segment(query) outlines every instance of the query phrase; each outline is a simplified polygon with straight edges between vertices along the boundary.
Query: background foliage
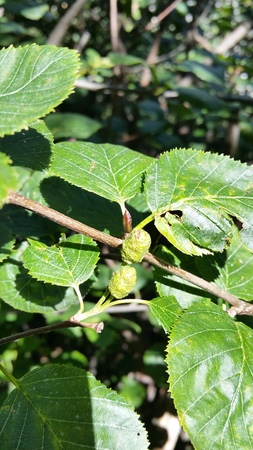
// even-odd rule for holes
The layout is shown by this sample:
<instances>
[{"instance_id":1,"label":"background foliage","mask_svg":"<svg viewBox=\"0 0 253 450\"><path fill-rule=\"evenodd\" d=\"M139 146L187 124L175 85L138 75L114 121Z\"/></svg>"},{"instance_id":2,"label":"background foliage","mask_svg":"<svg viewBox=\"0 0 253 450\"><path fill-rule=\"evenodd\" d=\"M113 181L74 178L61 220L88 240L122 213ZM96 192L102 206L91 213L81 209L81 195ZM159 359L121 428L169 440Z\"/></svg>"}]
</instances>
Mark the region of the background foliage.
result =
<instances>
[{"instance_id":1,"label":"background foliage","mask_svg":"<svg viewBox=\"0 0 253 450\"><path fill-rule=\"evenodd\" d=\"M56 109L56 114L49 114L45 120L56 140L77 140L125 145L148 156L156 156L175 147L190 147L229 155L246 162L251 162L253 155L252 144L253 136L252 123L253 105L252 22L253 10L250 0L236 1L176 1L169 14L160 16L168 6L167 2L151 0L93 1L9 1L0 0L0 47L48 43L77 49L81 56L81 76L77 82L75 93ZM101 336L90 330L71 329L58 331L52 335L29 338L4 346L1 358L16 377L20 377L30 368L50 362L69 363L89 370L102 382L120 392L136 407L148 429L152 448L162 447L168 438L164 429L157 427L158 419L169 412L174 413L173 406L167 391L167 376L165 371L164 350L167 340L163 330L148 313L140 308L137 310L115 310L103 317L106 326ZM69 204L65 197L67 186L64 181L53 177L45 179L36 170L36 161L27 161L27 170L22 171L23 194L48 204L67 214L71 205L73 217L84 222L88 216L91 225L119 236L122 232L114 217L120 217L117 205L109 206L103 199L72 186L68 193ZM5 216L15 227L20 240L28 236L42 239L48 245L56 244L63 229L38 217L31 217L29 230L23 226L28 213L10 207L5 209ZM15 311L2 302L1 311L1 337L54 320L50 312L44 316ZM87 288L87 302L98 299L110 278L114 263L100 264L95 283ZM147 299L155 298L156 292L151 273L138 266L138 284L135 295ZM135 223L139 221L147 206L129 202ZM192 448L182 433L177 442L176 450ZM1 378L1 400L5 398L9 387ZM104 216L103 223L96 223L98 207ZM227 287L223 271L217 276L221 285ZM203 273L208 270L209 263L207 258L201 269ZM151 228L152 238L157 239L156 229ZM189 266L189 260L180 263ZM37 188L40 183L41 195ZM176 253L169 257L177 258Z\"/></svg>"}]
</instances>

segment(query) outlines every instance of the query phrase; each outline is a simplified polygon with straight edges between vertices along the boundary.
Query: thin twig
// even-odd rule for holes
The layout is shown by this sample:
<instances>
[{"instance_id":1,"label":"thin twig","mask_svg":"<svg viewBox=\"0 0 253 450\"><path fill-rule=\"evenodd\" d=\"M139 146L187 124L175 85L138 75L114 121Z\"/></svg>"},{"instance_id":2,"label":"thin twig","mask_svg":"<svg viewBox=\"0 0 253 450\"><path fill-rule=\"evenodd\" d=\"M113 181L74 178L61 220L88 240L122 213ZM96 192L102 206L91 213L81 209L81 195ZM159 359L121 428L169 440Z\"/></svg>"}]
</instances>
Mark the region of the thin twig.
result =
<instances>
[{"instance_id":1,"label":"thin twig","mask_svg":"<svg viewBox=\"0 0 253 450\"><path fill-rule=\"evenodd\" d=\"M87 0L76 0L68 9L66 13L62 16L55 27L50 34L48 38L46 43L48 44L52 44L58 46L60 46L70 26L72 21L79 13L82 9Z\"/></svg>"},{"instance_id":2,"label":"thin twig","mask_svg":"<svg viewBox=\"0 0 253 450\"><path fill-rule=\"evenodd\" d=\"M32 211L72 230L90 237L100 242L108 245L112 247L118 247L122 244L122 240L97 230L73 219L55 210L51 209L12 191L10 191L6 202L20 206ZM172 274L199 287L213 295L226 301L232 306L230 315L241 314L253 315L253 305L240 299L225 291L217 286L178 267L171 265L149 253L147 253L144 259L152 265L159 267L167 272Z\"/></svg>"},{"instance_id":3,"label":"thin twig","mask_svg":"<svg viewBox=\"0 0 253 450\"><path fill-rule=\"evenodd\" d=\"M152 265L159 267L164 270L195 285L208 292L216 297L221 298L231 304L233 313L231 311L230 315L233 316L237 314L242 314L253 315L253 305L238 298L224 290L213 284L205 280L182 269L169 264L163 260L154 256L150 253L147 253L144 259Z\"/></svg>"},{"instance_id":4,"label":"thin twig","mask_svg":"<svg viewBox=\"0 0 253 450\"><path fill-rule=\"evenodd\" d=\"M27 330L23 332L17 333L0 339L0 345L6 344L24 338L31 336L35 336L41 334L65 328L75 327L90 328L94 329L97 333L101 333L104 327L103 322L95 323L83 323L78 321L71 318L69 320L49 325L32 329Z\"/></svg>"},{"instance_id":5,"label":"thin twig","mask_svg":"<svg viewBox=\"0 0 253 450\"><path fill-rule=\"evenodd\" d=\"M181 1L182 0L176 0L173 2L164 10L156 17L147 24L145 28L146 30L150 30L154 27L159 23L173 11Z\"/></svg>"},{"instance_id":6,"label":"thin twig","mask_svg":"<svg viewBox=\"0 0 253 450\"><path fill-rule=\"evenodd\" d=\"M61 213L57 211L21 195L12 191L9 191L8 197L6 202L19 206L34 212L50 220L78 233L83 234L96 240L100 242L108 245L112 247L117 247L122 244L122 240L118 238L109 235L84 224Z\"/></svg>"}]
</instances>

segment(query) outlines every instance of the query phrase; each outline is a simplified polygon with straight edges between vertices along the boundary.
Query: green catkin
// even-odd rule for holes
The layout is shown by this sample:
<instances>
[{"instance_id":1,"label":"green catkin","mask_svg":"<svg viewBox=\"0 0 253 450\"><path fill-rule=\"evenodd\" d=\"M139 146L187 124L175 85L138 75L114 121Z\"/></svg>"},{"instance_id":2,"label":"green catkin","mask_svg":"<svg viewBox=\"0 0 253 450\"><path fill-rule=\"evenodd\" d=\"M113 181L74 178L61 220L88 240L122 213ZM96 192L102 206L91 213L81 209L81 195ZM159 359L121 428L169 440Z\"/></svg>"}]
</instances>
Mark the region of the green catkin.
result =
<instances>
[{"instance_id":1,"label":"green catkin","mask_svg":"<svg viewBox=\"0 0 253 450\"><path fill-rule=\"evenodd\" d=\"M151 243L151 239L149 234L145 230L141 229L142 230L135 230L132 232L123 240L121 252L122 260L128 264L141 262L145 255L148 251L150 247Z\"/></svg>"},{"instance_id":2,"label":"green catkin","mask_svg":"<svg viewBox=\"0 0 253 450\"><path fill-rule=\"evenodd\" d=\"M120 270L114 273L111 278L109 283L108 288L111 294L114 298L119 299L126 297L132 290L136 283L136 270L134 267L130 266L123 266Z\"/></svg>"}]
</instances>

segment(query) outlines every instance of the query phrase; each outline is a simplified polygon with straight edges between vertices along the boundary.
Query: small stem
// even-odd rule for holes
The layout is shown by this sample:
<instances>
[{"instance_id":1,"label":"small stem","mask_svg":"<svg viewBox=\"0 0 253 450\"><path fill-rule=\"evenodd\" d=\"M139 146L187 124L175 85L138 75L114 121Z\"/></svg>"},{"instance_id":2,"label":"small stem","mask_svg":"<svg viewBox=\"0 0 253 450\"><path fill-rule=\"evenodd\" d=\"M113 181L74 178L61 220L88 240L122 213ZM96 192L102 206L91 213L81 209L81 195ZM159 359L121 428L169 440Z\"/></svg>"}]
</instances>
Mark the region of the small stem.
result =
<instances>
[{"instance_id":1,"label":"small stem","mask_svg":"<svg viewBox=\"0 0 253 450\"><path fill-rule=\"evenodd\" d=\"M86 320L86 319L99 314L109 308L113 306L124 304L133 304L131 303L149 305L149 302L145 300L139 299L121 299L113 301L112 302L113 297L111 296L103 303L101 302L102 296L99 301L93 308L86 312L82 314L77 313L74 317L75 320L81 321Z\"/></svg>"},{"instance_id":2,"label":"small stem","mask_svg":"<svg viewBox=\"0 0 253 450\"><path fill-rule=\"evenodd\" d=\"M76 293L77 294L80 306L78 313L78 314L83 312L84 308L84 304L82 295L80 291L79 285L75 285L77 286L73 286Z\"/></svg>"},{"instance_id":3,"label":"small stem","mask_svg":"<svg viewBox=\"0 0 253 450\"><path fill-rule=\"evenodd\" d=\"M149 301L140 299L121 299L119 300L113 301L105 308L109 308L117 305L126 304L142 304L148 306L149 306Z\"/></svg>"},{"instance_id":4,"label":"small stem","mask_svg":"<svg viewBox=\"0 0 253 450\"><path fill-rule=\"evenodd\" d=\"M17 379L14 377L13 376L13 375L8 372L2 364L0 364L0 369L2 372L6 377L7 378L17 387L19 386Z\"/></svg>"},{"instance_id":5,"label":"small stem","mask_svg":"<svg viewBox=\"0 0 253 450\"><path fill-rule=\"evenodd\" d=\"M135 225L134 230L139 230L143 228L148 224L154 220L154 215L152 214L150 215L143 220L136 226Z\"/></svg>"}]
</instances>

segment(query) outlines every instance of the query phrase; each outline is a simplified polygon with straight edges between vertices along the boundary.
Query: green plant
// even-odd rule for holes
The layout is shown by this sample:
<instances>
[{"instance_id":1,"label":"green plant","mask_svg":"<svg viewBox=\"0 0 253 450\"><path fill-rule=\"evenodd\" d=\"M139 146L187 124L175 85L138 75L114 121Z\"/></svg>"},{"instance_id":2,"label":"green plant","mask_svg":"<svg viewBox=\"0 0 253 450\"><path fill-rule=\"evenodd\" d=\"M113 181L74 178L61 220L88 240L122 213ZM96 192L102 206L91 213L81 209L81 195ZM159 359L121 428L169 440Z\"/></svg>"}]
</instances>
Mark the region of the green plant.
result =
<instances>
[{"instance_id":1,"label":"green plant","mask_svg":"<svg viewBox=\"0 0 253 450\"><path fill-rule=\"evenodd\" d=\"M99 334L105 326L98 316L109 307L126 303L141 303L148 306L158 322L169 336L166 359L171 390L181 423L187 431L195 448L200 450L211 449L251 448L253 440L251 417L253 404L251 392L252 376L252 329L234 318L241 315L253 315L251 300L252 284L253 168L224 156L188 149L177 149L165 153L157 160L120 146L75 141L55 143L52 134L41 119L71 93L78 74L78 58L75 52L50 46L39 47L34 45L16 49L10 48L0 51L1 83L0 101L1 117L1 169L0 173L1 235L0 298L16 310L40 314L55 313L53 323L0 339L0 345L29 336L69 327L93 328ZM0 366L2 373L15 387L0 408L0 447L7 450L15 448L72 449L80 448L147 449L148 443L145 430L131 406L115 392L109 390L83 369L66 365L49 365L38 367L17 380L3 362ZM115 259L121 258L120 252L122 247L122 269L111 278L108 286L95 304L86 306L83 299L92 284L100 250L98 242L116 249ZM131 264L143 260L154 267L154 277L158 295L152 300L125 298L134 285L135 269ZM143 236L143 228L152 225L158 240L148 251L151 241L145 233L139 254L138 236ZM86 194L93 203L93 215L85 215L84 207ZM126 291L117 276L122 271L128 275ZM37 220L35 213L51 221ZM87 222L75 220L85 216ZM109 211L105 216L105 204ZM192 273L186 270L191 265Z\"/></svg>"}]
</instances>

